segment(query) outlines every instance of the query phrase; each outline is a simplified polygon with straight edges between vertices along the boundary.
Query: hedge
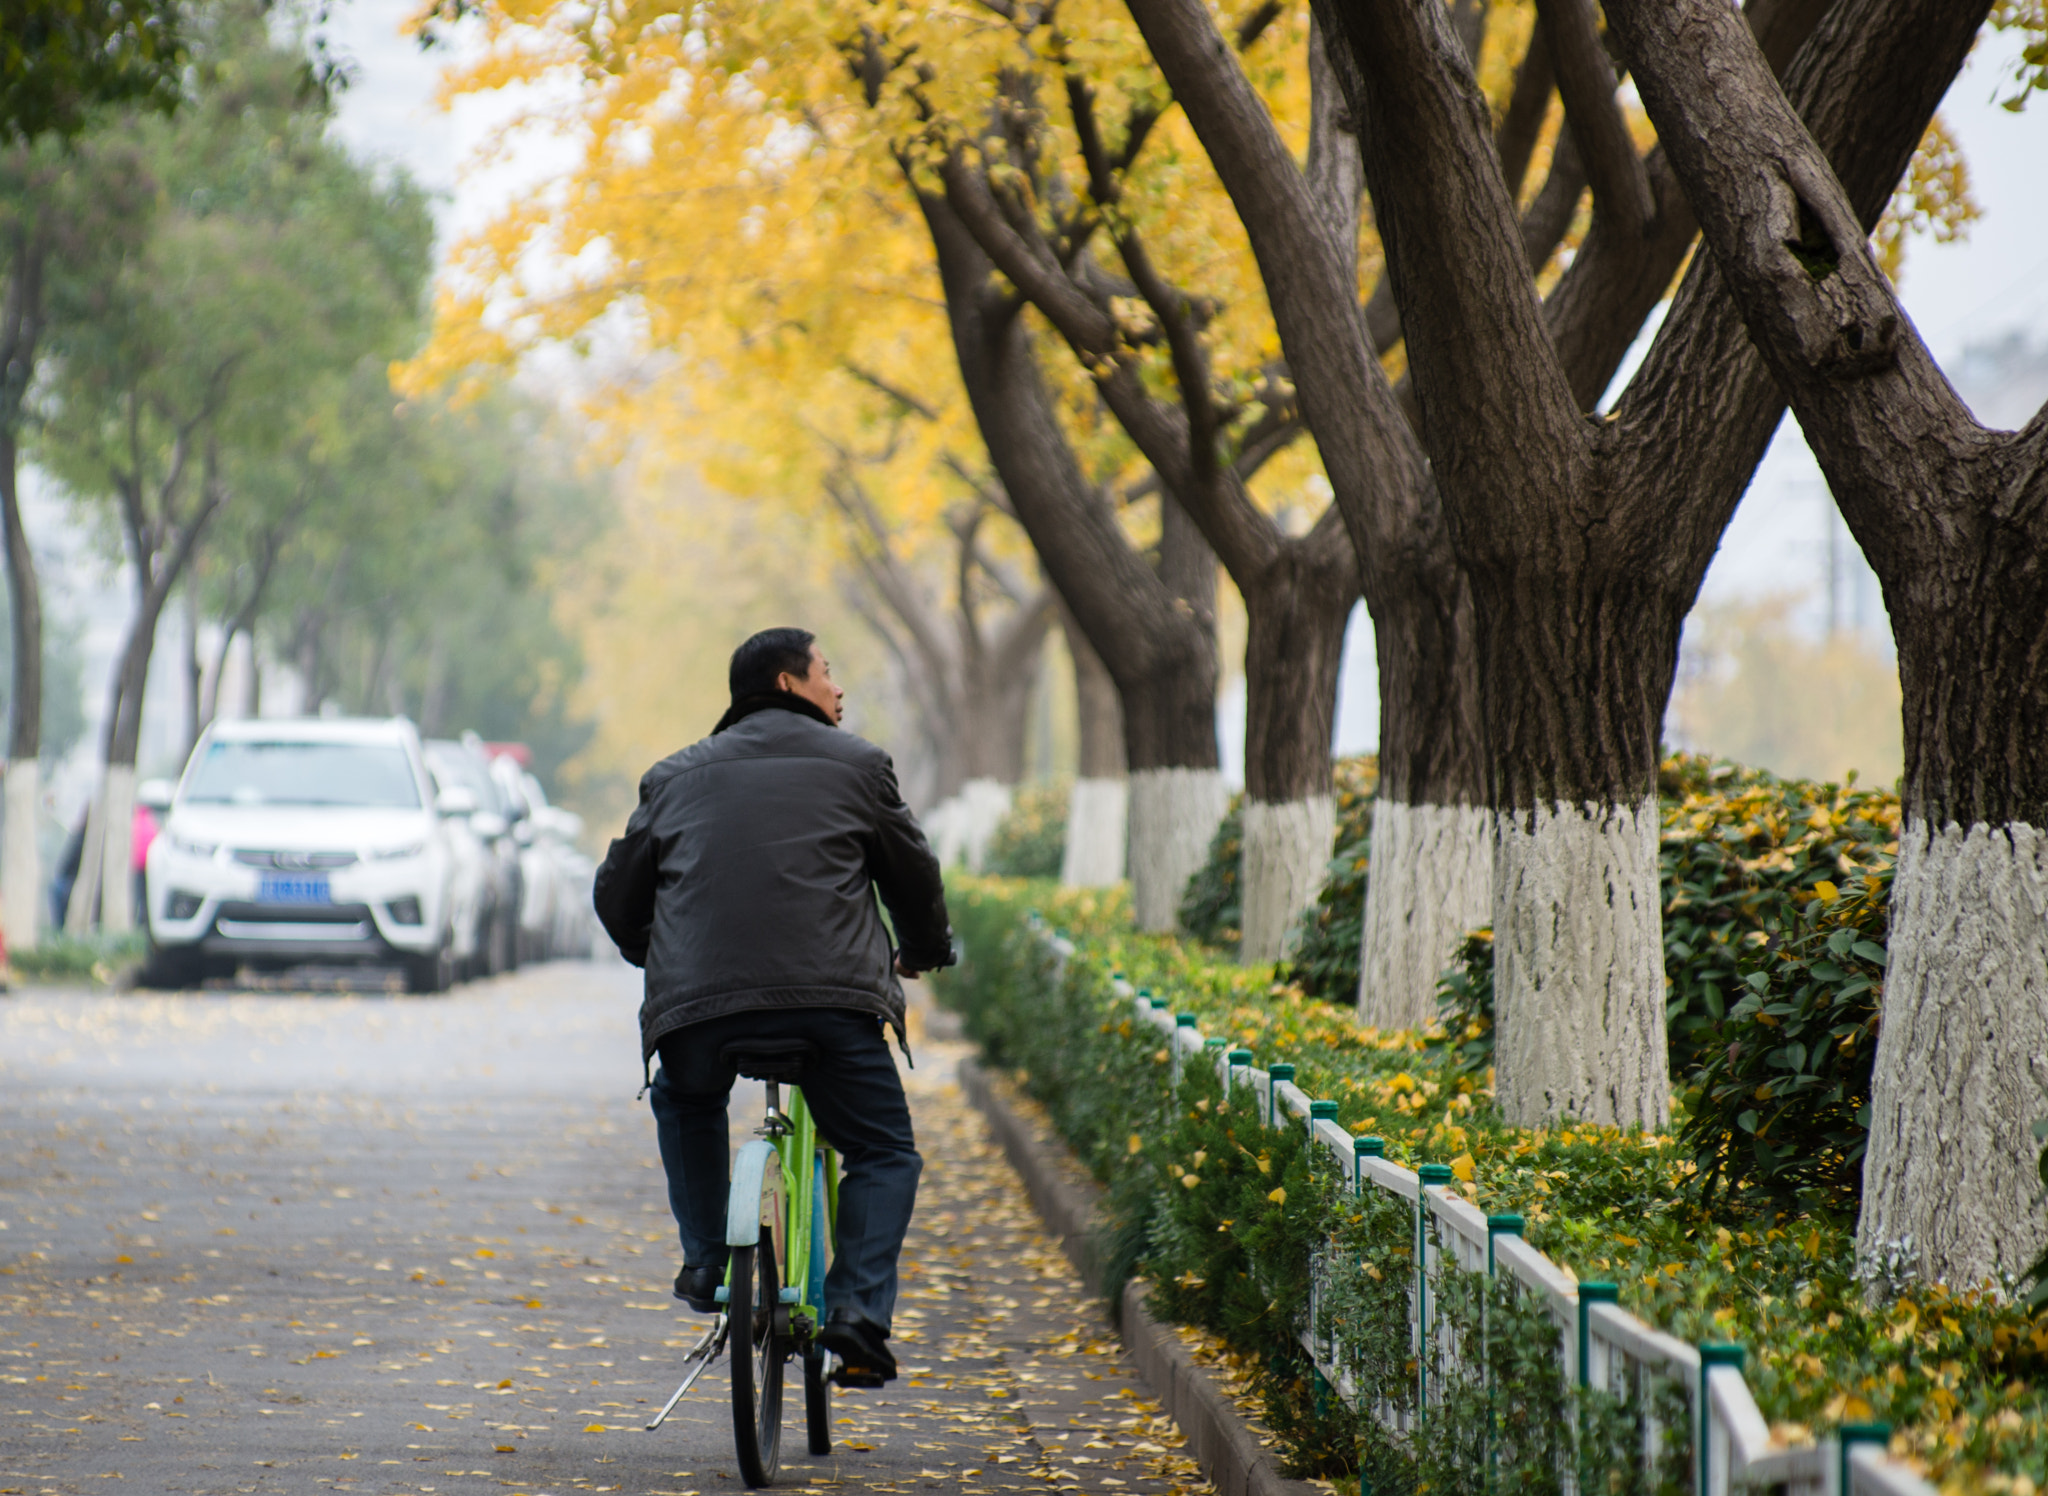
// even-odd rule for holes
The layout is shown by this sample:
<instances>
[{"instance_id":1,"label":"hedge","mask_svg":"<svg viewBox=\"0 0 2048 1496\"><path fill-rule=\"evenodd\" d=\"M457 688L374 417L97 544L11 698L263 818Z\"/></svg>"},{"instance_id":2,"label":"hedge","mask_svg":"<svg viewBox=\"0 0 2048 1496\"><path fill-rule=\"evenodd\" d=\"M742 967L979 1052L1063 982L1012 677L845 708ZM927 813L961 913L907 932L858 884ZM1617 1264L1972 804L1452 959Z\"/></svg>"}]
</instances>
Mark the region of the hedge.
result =
<instances>
[{"instance_id":1,"label":"hedge","mask_svg":"<svg viewBox=\"0 0 2048 1496\"><path fill-rule=\"evenodd\" d=\"M2003 1294L1856 1278L1849 1218L1735 1172L1706 1170L1677 1139L1568 1124L1528 1131L1504 1126L1492 1108L1486 1074L1472 1070L1464 1036L1362 1029L1350 1013L1186 942L1132 934L1121 894L1061 891L1047 884L957 879L952 895L965 960L939 987L993 1063L1014 1072L1107 1190L1114 1228L1112 1275L1142 1274L1160 1304L1261 1362L1268 1412L1296 1472L1335 1475L1391 1458L1384 1441L1316 1391L1288 1330L1299 1323L1299 1285L1268 1270L1334 1233L1359 1228L1269 1143L1263 1170L1230 1151L1229 1123L1192 1103L1161 1113L1157 1034L1136 1032L1110 983L1118 971L1266 1061L1289 1060L1308 1093L1335 1099L1343 1127L1385 1137L1387 1155L1402 1163L1443 1162L1481 1209L1522 1213L1531 1244L1580 1276L1617 1281L1623 1306L1685 1340L1734 1339L1750 1346L1749 1384L1768 1419L1813 1430L1874 1416L1899 1429L1896 1445L1952 1490L1974 1489L1982 1471L2039 1470L2048 1458L2048 1331ZM1723 846L1751 851L1729 875L1778 874L1787 833L1758 826ZM1035 908L1078 946L1059 983L1049 984L1026 921ZM1245 1172L1228 1189L1207 1161L1228 1157ZM1792 907L1798 917L1835 902L1811 890ZM1742 787L1725 785L1695 792L1727 799Z\"/></svg>"}]
</instances>

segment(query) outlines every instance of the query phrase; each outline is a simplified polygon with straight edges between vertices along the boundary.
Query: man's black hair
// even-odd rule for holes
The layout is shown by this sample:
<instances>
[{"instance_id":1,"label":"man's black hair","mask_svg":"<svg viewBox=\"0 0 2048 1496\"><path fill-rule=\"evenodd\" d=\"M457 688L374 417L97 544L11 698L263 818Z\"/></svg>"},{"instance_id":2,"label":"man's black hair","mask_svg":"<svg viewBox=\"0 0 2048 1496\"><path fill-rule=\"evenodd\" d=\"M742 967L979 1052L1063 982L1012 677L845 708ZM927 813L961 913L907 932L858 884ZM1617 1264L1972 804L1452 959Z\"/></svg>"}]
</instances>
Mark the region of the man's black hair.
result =
<instances>
[{"instance_id":1,"label":"man's black hair","mask_svg":"<svg viewBox=\"0 0 2048 1496\"><path fill-rule=\"evenodd\" d=\"M816 636L801 628L779 627L761 631L746 640L733 654L729 669L729 688L733 699L774 692L779 674L787 673L798 679L807 679L811 666L811 649Z\"/></svg>"}]
</instances>

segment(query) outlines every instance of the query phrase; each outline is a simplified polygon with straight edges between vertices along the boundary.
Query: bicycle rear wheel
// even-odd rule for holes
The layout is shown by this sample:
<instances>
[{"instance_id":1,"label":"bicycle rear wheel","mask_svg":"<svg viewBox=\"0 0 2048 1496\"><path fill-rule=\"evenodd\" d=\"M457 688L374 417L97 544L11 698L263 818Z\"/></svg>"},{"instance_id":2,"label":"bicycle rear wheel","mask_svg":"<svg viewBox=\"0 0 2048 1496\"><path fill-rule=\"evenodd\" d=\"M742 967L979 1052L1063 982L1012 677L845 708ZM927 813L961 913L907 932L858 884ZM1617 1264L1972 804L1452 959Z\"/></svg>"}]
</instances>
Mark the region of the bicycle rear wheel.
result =
<instances>
[{"instance_id":1,"label":"bicycle rear wheel","mask_svg":"<svg viewBox=\"0 0 2048 1496\"><path fill-rule=\"evenodd\" d=\"M743 1480L750 1488L770 1485L778 1469L787 1334L777 1326L783 1312L780 1303L780 1273L772 1234L765 1226L755 1247L734 1247L731 1256L731 1292L729 1296L730 1366L736 1452Z\"/></svg>"}]
</instances>

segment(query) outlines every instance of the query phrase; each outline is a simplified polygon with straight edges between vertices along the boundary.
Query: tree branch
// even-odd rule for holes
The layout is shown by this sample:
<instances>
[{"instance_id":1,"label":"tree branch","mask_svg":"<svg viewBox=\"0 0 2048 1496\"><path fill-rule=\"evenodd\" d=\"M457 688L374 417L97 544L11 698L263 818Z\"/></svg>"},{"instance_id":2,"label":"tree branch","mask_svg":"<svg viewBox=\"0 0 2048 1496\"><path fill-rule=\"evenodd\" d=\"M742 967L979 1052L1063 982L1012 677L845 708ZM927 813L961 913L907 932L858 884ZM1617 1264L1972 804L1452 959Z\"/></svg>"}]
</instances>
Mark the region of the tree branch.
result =
<instances>
[{"instance_id":1,"label":"tree branch","mask_svg":"<svg viewBox=\"0 0 2048 1496\"><path fill-rule=\"evenodd\" d=\"M867 385L928 422L934 422L939 418L934 408L883 377L865 368L850 358L841 362L842 368L857 381Z\"/></svg>"},{"instance_id":2,"label":"tree branch","mask_svg":"<svg viewBox=\"0 0 2048 1496\"><path fill-rule=\"evenodd\" d=\"M1610 15L1634 64L1640 90L1701 220L1707 242L1757 347L1794 404L1833 477L1847 469L1867 482L1902 465L1902 448L1921 445L1932 429L1977 430L1976 422L1927 352L1870 251L1863 222L1821 148L1786 101L1747 27L1712 0L1610 0ZM1857 412L1855 442L1829 442L1845 408Z\"/></svg>"},{"instance_id":3,"label":"tree branch","mask_svg":"<svg viewBox=\"0 0 2048 1496\"><path fill-rule=\"evenodd\" d=\"M1654 215L1655 204L1641 157L1636 150L1616 93L1614 70L1599 36L1592 0L1536 0L1551 50L1553 66L1573 137L1593 187L1596 213L1611 219L1619 230L1630 225L1646 231Z\"/></svg>"},{"instance_id":4,"label":"tree branch","mask_svg":"<svg viewBox=\"0 0 2048 1496\"><path fill-rule=\"evenodd\" d=\"M1511 197L1519 198L1533 153L1542 131L1555 81L1545 23L1539 15L1532 32L1496 136L1496 151L1500 161L1503 179Z\"/></svg>"}]
</instances>

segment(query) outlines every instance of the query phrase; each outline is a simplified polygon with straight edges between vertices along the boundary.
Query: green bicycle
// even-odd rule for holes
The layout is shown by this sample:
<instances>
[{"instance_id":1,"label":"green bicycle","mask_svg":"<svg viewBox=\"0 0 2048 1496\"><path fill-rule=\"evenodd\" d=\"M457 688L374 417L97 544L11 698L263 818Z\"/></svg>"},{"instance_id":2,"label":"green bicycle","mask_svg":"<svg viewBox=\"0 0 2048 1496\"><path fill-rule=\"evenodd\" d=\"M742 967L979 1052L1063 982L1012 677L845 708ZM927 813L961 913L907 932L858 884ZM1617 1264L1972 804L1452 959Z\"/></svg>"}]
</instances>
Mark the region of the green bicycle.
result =
<instances>
[{"instance_id":1,"label":"green bicycle","mask_svg":"<svg viewBox=\"0 0 2048 1496\"><path fill-rule=\"evenodd\" d=\"M766 1084L766 1119L735 1161L729 1193L727 1231L730 1267L717 1299L726 1306L685 1360L689 1374L645 1429L656 1430L728 1343L736 1451L743 1479L750 1488L772 1484L779 1465L785 1368L790 1360L801 1358L809 1452L816 1457L831 1453L829 1354L815 1340L824 1318L824 1289L838 1207L837 1154L820 1140L797 1081L817 1052L804 1041L755 1041L730 1044L720 1056L743 1076ZM788 1110L781 1107L782 1086L790 1086Z\"/></svg>"}]
</instances>

